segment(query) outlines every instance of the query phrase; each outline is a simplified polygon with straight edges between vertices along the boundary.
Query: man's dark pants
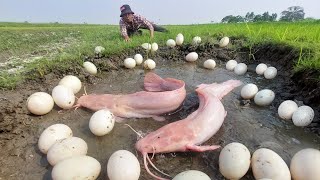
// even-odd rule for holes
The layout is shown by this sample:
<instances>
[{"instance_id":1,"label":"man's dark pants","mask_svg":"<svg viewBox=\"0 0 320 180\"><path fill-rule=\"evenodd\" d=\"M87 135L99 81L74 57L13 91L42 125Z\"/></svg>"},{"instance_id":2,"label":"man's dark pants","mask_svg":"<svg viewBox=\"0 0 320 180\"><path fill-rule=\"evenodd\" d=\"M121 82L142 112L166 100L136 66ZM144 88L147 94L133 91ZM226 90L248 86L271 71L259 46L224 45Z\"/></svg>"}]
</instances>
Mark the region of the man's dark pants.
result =
<instances>
[{"instance_id":1,"label":"man's dark pants","mask_svg":"<svg viewBox=\"0 0 320 180\"><path fill-rule=\"evenodd\" d=\"M137 35L142 35L142 31L141 30L137 30L135 31L131 29L127 29L128 36ZM168 32L168 30L163 27L158 25L152 24L154 29L154 31L161 32ZM148 29L148 27L139 27L142 29Z\"/></svg>"}]
</instances>

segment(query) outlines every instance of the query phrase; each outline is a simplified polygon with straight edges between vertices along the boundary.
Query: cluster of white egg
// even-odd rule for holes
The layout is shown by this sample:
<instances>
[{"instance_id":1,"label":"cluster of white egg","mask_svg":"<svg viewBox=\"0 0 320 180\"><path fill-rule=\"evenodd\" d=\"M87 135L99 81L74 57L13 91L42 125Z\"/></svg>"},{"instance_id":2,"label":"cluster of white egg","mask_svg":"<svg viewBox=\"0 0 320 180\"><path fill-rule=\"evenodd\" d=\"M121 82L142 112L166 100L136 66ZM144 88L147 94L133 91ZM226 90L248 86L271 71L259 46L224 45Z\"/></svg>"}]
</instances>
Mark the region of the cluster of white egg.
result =
<instances>
[{"instance_id":1,"label":"cluster of white egg","mask_svg":"<svg viewBox=\"0 0 320 180\"><path fill-rule=\"evenodd\" d=\"M258 86L252 83L249 83L242 87L240 94L242 98L248 100L253 98L256 105L261 106L266 106L271 104L275 98L275 94L272 90L268 89L264 89L259 91Z\"/></svg>"},{"instance_id":2,"label":"cluster of white egg","mask_svg":"<svg viewBox=\"0 0 320 180\"><path fill-rule=\"evenodd\" d=\"M271 66L269 67L265 64L263 63L261 63L257 65L256 69L256 73L259 75L265 75L263 76L267 79L271 79L275 78L277 74L277 70L276 68Z\"/></svg>"},{"instance_id":3,"label":"cluster of white egg","mask_svg":"<svg viewBox=\"0 0 320 180\"><path fill-rule=\"evenodd\" d=\"M241 179L247 172L251 166L255 179L264 179L262 178L290 180L291 178L289 168L280 156L272 150L264 148L258 149L253 153L252 158L250 152L246 146L240 143L234 142L225 146L221 151L219 157L219 169L221 173L225 178L230 179Z\"/></svg>"},{"instance_id":4,"label":"cluster of white egg","mask_svg":"<svg viewBox=\"0 0 320 180\"><path fill-rule=\"evenodd\" d=\"M77 137L73 137L72 130L67 125L63 124L55 124L46 128L42 133L39 138L38 142L38 146L41 152L47 155L47 160L53 167L51 175L53 179L74 179L76 178L83 179L87 177L91 177L91 179L96 179L99 175L101 170L101 166L99 162L95 159L91 157L86 155L88 148L87 143L82 139Z\"/></svg>"},{"instance_id":5,"label":"cluster of white egg","mask_svg":"<svg viewBox=\"0 0 320 180\"><path fill-rule=\"evenodd\" d=\"M282 158L275 152L269 149L265 148L261 148L256 150L251 156L250 152L247 147L240 143L234 142L225 146L221 151L219 157L219 169L221 173L225 178L230 179L241 179L247 172L251 166L255 179L290 180L291 180L291 175L294 180L316 179L320 177L320 171L317 170L320 165L320 151L315 149L309 148L301 150L294 155L291 161L290 169Z\"/></svg>"},{"instance_id":6,"label":"cluster of white egg","mask_svg":"<svg viewBox=\"0 0 320 180\"><path fill-rule=\"evenodd\" d=\"M129 69L135 68L137 64L138 65L142 64L143 60L143 58L141 54L137 54L133 57L135 58L126 58L124 61L124 66ZM148 59L144 62L143 67L146 69L152 70L153 69L157 66L156 65L155 61L151 59Z\"/></svg>"},{"instance_id":7,"label":"cluster of white egg","mask_svg":"<svg viewBox=\"0 0 320 180\"><path fill-rule=\"evenodd\" d=\"M151 43L144 43L140 46L147 51L152 51L153 52L157 51L159 46L158 45L158 44L154 42L155 43L149 44Z\"/></svg>"},{"instance_id":8,"label":"cluster of white egg","mask_svg":"<svg viewBox=\"0 0 320 180\"><path fill-rule=\"evenodd\" d=\"M294 101L290 100L286 100L279 105L278 109L278 113L279 117L285 120L292 120L295 126L307 126L313 121L314 115L314 110L309 106L304 105L299 107L298 106Z\"/></svg>"},{"instance_id":9,"label":"cluster of white egg","mask_svg":"<svg viewBox=\"0 0 320 180\"><path fill-rule=\"evenodd\" d=\"M232 71L234 71L235 74L240 75L244 75L247 71L247 65L244 63L238 63L237 61L233 60L229 60L226 64L226 69Z\"/></svg>"},{"instance_id":10,"label":"cluster of white egg","mask_svg":"<svg viewBox=\"0 0 320 180\"><path fill-rule=\"evenodd\" d=\"M61 79L58 85L53 88L52 93L51 95L45 92L38 92L34 93L28 97L27 102L27 109L32 113L36 115L43 115L48 113L53 109L54 105L54 103L58 106L63 109L71 109L75 101L75 94L79 92L81 88L82 84L80 80L75 76L71 75L67 75Z\"/></svg>"}]
</instances>

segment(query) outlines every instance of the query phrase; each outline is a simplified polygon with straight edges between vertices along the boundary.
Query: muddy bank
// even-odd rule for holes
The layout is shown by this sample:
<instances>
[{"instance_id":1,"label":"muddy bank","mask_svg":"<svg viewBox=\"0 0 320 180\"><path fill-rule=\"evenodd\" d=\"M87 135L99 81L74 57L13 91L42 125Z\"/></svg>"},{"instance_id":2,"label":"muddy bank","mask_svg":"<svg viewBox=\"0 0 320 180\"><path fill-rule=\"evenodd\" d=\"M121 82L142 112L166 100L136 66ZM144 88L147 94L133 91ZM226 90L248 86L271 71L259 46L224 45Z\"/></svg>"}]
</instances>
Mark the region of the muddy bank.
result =
<instances>
[{"instance_id":1,"label":"muddy bank","mask_svg":"<svg viewBox=\"0 0 320 180\"><path fill-rule=\"evenodd\" d=\"M198 102L197 95L193 92L197 84L204 83L221 82L231 78L239 79L245 83L256 83L259 88L268 88L274 90L276 94L276 98L272 105L266 108L256 107L253 102L248 106L244 107L239 96L239 87L222 100L228 114L224 124L216 135L204 144L219 144L223 146L234 141L241 142L247 146L252 154L258 147L267 147L276 151L288 163L295 152L300 149L308 147L319 148L319 125L319 104L314 100L315 96L308 96L310 89L304 88L306 84L300 85L299 81L307 82L298 77L293 76L290 64L297 55L289 49L280 49L267 46L265 50L261 49L255 54L257 62L249 62L246 51L238 52L228 49L222 49L210 44L203 44L199 46L185 46L172 49L161 47L157 53L147 55L157 61L156 73L164 77L172 77L186 81L188 95L181 109L177 113L167 116L168 122L157 123L151 119L132 119L127 123L137 130L143 133L147 133L156 129L167 123L184 118L198 108ZM87 58L98 66L100 71L99 76L91 76L87 74L80 67L70 68L67 73L57 70L38 79L30 80L18 86L17 90L1 92L0 103L0 144L2 148L0 155L0 179L50 179L51 167L46 160L46 156L40 153L37 147L37 141L42 131L47 127L56 123L64 123L71 127L75 136L82 138L88 143L89 148L88 155L96 158L102 164L102 171L99 179L107 179L106 168L107 160L113 152L119 149L126 149L135 153L134 145L138 137L123 124L117 124L110 135L97 138L90 133L88 126L88 121L93 112L84 109L64 111L60 115L58 107L45 116L34 116L27 111L25 104L27 97L37 91L51 92L53 88L64 75L70 74L77 75L84 83L89 93L130 93L142 90L142 84L145 71L140 66L131 71L123 69L122 61L127 57L131 57L136 53L142 53L144 57L148 56L139 48L118 56L98 58ZM199 153L178 153L160 154L156 156L154 161L159 168L172 175L188 169L196 169L204 172L214 179L223 179L218 169L218 160L219 150L213 152ZM288 99L293 99L312 106L316 113L314 121L309 127L305 128L294 127L290 122L281 121L277 116L276 110L280 103ZM255 74L254 69L259 62L263 62L278 68L279 75L273 80L267 80ZM232 72L225 70L225 62L230 59L235 59L239 62L248 62L249 71L245 76L237 76ZM217 60L217 68L213 71L202 69L202 63L209 58ZM186 63L183 58L192 50L198 52L200 59L195 63ZM150 179L143 168L141 179ZM243 179L254 179L250 170ZM312 94L319 94L319 89ZM142 165L141 155L138 159ZM82 95L83 91L76 95Z\"/></svg>"}]
</instances>

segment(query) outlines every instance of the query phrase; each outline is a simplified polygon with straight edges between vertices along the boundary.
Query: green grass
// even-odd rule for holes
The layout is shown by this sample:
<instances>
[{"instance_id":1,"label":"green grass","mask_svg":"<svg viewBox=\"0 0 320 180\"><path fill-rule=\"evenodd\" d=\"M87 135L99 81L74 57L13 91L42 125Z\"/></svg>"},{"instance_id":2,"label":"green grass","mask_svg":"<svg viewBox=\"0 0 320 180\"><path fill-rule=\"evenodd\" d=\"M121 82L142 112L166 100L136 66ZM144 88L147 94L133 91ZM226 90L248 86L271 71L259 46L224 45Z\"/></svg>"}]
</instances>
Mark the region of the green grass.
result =
<instances>
[{"instance_id":1,"label":"green grass","mask_svg":"<svg viewBox=\"0 0 320 180\"><path fill-rule=\"evenodd\" d=\"M111 55L118 54L131 48L135 48L145 42L150 42L149 34L146 30L143 36L133 37L131 43L125 43L119 34L119 27L114 25L58 24L53 23L49 24L9 23L0 23L0 63L9 58L13 59L12 64L5 67L8 69L14 66L22 65L26 68L19 70L13 74L8 74L0 65L0 88L5 89L14 88L17 83L22 81L26 78L40 76L47 74L56 68L66 69L70 66L81 65L84 56L94 56L94 47L100 45L106 48L105 55ZM170 33L156 33L153 41L157 42L160 46L164 46L168 38L174 39L178 33L183 33L186 43L191 43L193 36L200 36L203 40L217 43L219 38L226 36L244 39L244 44L250 51L250 56L254 61L254 48L259 44L267 43L282 44L286 44L298 49L301 53L299 59L296 59L295 70L315 70L320 71L320 22L300 22L294 23L274 22L272 23L207 24L200 25L166 26L170 31ZM36 62L30 63L25 63L24 60L31 60L35 58L39 58Z\"/></svg>"}]
</instances>

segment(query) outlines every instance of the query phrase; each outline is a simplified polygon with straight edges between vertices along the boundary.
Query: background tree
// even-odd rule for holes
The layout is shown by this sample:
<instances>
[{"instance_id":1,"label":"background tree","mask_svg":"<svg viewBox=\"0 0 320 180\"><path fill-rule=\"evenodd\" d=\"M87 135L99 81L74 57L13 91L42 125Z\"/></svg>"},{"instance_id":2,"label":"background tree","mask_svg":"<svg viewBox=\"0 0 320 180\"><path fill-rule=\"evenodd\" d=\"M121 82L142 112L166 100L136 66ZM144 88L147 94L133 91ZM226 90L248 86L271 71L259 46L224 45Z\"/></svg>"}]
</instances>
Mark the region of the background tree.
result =
<instances>
[{"instance_id":1,"label":"background tree","mask_svg":"<svg viewBox=\"0 0 320 180\"><path fill-rule=\"evenodd\" d=\"M248 22L253 22L253 21L255 17L255 16L254 12L247 12L247 14L245 16L245 21Z\"/></svg>"},{"instance_id":2,"label":"background tree","mask_svg":"<svg viewBox=\"0 0 320 180\"><path fill-rule=\"evenodd\" d=\"M281 15L280 20L283 21L290 21L290 22L294 21L303 20L305 15L304 10L304 8L299 6L293 6L291 7L290 7L286 10L281 12Z\"/></svg>"},{"instance_id":3,"label":"background tree","mask_svg":"<svg viewBox=\"0 0 320 180\"><path fill-rule=\"evenodd\" d=\"M223 23L236 23L243 22L246 20L241 16L239 15L237 16L230 15L225 17L220 21Z\"/></svg>"}]
</instances>

